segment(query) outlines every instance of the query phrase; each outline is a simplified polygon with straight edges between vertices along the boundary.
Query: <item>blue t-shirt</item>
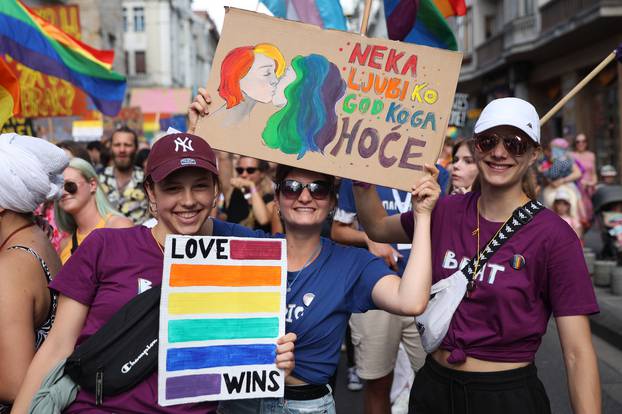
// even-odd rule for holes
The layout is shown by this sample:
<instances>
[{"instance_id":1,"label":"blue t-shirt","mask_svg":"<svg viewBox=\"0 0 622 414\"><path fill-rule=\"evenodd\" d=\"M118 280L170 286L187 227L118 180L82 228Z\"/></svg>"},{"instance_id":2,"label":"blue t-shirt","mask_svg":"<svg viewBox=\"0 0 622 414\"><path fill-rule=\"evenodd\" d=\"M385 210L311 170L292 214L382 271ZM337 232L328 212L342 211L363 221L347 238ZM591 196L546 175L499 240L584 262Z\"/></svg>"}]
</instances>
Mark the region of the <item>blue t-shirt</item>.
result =
<instances>
[{"instance_id":1,"label":"blue t-shirt","mask_svg":"<svg viewBox=\"0 0 622 414\"><path fill-rule=\"evenodd\" d=\"M295 356L296 365L292 375L310 384L327 384L334 373L338 364L341 344L351 313L363 312L375 308L371 293L378 280L389 274L394 274L383 261L363 249L340 245L322 237L322 247L319 256L305 268L299 272L288 272L288 283L292 289L287 294L286 331L296 333ZM272 237L259 230L255 231L235 224L214 220L214 234L225 236L248 237Z\"/></svg>"},{"instance_id":2,"label":"blue t-shirt","mask_svg":"<svg viewBox=\"0 0 622 414\"><path fill-rule=\"evenodd\" d=\"M401 214L412 210L411 193L376 185L376 189L383 206L388 215ZM351 224L356 216L356 207L352 187L352 181L348 179L343 179L340 185L337 211L333 220L347 224ZM392 244L393 248L399 251L404 256L397 261L399 274L403 274L410 252L411 244Z\"/></svg>"}]
</instances>

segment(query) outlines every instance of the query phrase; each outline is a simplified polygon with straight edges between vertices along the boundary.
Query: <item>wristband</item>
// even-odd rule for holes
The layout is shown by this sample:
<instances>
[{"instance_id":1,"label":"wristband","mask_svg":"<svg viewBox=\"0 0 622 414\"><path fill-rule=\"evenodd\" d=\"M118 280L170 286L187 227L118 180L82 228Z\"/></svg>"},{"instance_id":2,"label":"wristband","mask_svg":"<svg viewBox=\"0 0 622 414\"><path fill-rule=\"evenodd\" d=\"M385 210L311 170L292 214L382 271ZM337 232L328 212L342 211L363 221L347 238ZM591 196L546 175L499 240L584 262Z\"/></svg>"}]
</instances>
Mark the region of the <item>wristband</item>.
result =
<instances>
[{"instance_id":1,"label":"wristband","mask_svg":"<svg viewBox=\"0 0 622 414\"><path fill-rule=\"evenodd\" d=\"M257 188L255 186L251 186L250 188L250 192L251 194L255 194L257 192Z\"/></svg>"}]
</instances>

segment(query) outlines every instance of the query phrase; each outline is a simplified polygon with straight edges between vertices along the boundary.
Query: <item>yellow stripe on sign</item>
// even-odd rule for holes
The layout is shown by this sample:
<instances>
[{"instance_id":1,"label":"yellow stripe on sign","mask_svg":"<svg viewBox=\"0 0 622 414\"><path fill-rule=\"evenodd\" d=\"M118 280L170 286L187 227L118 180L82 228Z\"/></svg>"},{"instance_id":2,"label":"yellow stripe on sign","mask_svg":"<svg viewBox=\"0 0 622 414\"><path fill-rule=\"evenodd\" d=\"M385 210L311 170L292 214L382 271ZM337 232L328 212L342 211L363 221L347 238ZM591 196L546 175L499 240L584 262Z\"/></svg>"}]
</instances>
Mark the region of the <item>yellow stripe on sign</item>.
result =
<instances>
[{"instance_id":1,"label":"yellow stripe on sign","mask_svg":"<svg viewBox=\"0 0 622 414\"><path fill-rule=\"evenodd\" d=\"M239 313L270 312L280 312L280 292L213 292L211 293L171 293L169 296L169 314L173 315L192 314Z\"/></svg>"}]
</instances>

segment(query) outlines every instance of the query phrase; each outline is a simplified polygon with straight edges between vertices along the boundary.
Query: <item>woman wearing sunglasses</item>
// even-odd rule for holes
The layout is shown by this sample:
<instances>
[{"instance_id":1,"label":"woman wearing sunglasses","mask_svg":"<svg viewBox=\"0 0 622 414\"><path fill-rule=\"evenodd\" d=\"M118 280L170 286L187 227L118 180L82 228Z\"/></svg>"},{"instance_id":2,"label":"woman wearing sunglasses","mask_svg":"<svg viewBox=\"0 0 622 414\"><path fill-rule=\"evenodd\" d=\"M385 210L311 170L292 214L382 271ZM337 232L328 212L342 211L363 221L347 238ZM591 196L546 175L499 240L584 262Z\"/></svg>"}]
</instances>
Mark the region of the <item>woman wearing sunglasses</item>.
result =
<instances>
[{"instance_id":1,"label":"woman wearing sunglasses","mask_svg":"<svg viewBox=\"0 0 622 414\"><path fill-rule=\"evenodd\" d=\"M225 204L223 210L227 221L240 224L247 227L266 231L270 231L270 222L274 209L274 195L270 192L271 188L270 184L266 184L266 174L270 165L265 161L243 156L238 159L235 171L237 176L231 178L228 184L223 183L223 192L225 199Z\"/></svg>"},{"instance_id":2,"label":"woman wearing sunglasses","mask_svg":"<svg viewBox=\"0 0 622 414\"><path fill-rule=\"evenodd\" d=\"M336 413L329 382L337 367L342 339L351 313L377 308L400 315L415 315L421 313L427 304L431 273L429 227L430 213L440 193L440 188L436 181L437 170L433 167L426 167L430 174L421 180L413 191L413 209L420 224L413 236L418 248L411 256L401 279L388 269L383 260L372 255L364 249L343 246L321 237L322 224L336 206L335 180L333 176L282 165L276 171L276 207L282 219L286 233L288 262L286 331L297 334L296 355L296 366L291 376L286 379L285 397L281 399L257 399L222 402L218 411L223 414L266 413ZM244 237L263 237L270 236L260 231L255 232L227 223L215 222L214 227L221 234Z\"/></svg>"},{"instance_id":3,"label":"woman wearing sunglasses","mask_svg":"<svg viewBox=\"0 0 622 414\"><path fill-rule=\"evenodd\" d=\"M549 402L534 365L534 358L551 315L555 318L565 363L572 406L576 413L599 413L601 408L599 375L587 315L598 312L598 307L584 259L580 242L571 227L552 211L544 209L523 226L492 255L489 262L476 273L474 288L460 303L440 347L429 355L423 368L417 374L411 395L410 412L440 414L457 412L488 413L551 413ZM433 283L447 278L485 249L489 241L497 234L516 209L535 197L530 186L529 170L540 154L540 128L538 115L531 103L515 98L496 99L485 107L475 126L475 159L479 172L479 189L467 194L444 197L437 204L432 216ZM410 214L386 217L373 189L357 187L355 193L358 215L370 238L379 242L406 242L420 223Z\"/></svg>"},{"instance_id":4,"label":"woman wearing sunglasses","mask_svg":"<svg viewBox=\"0 0 622 414\"><path fill-rule=\"evenodd\" d=\"M55 217L59 229L72 235L62 241L60 256L63 265L87 236L94 230L100 228L117 228L132 227L133 223L128 219L112 208L99 184L98 177L92 165L80 158L72 158L68 166L63 173L64 179L64 190L61 199L55 202Z\"/></svg>"},{"instance_id":5,"label":"woman wearing sunglasses","mask_svg":"<svg viewBox=\"0 0 622 414\"><path fill-rule=\"evenodd\" d=\"M0 414L9 412L37 348L43 343L52 324L56 305L56 298L49 290L47 285L60 269L61 264L57 254L44 231L35 224L33 212L40 204L60 196L63 170L69 161L63 150L41 139L13 134L1 134L0 139L0 356Z\"/></svg>"}]
</instances>

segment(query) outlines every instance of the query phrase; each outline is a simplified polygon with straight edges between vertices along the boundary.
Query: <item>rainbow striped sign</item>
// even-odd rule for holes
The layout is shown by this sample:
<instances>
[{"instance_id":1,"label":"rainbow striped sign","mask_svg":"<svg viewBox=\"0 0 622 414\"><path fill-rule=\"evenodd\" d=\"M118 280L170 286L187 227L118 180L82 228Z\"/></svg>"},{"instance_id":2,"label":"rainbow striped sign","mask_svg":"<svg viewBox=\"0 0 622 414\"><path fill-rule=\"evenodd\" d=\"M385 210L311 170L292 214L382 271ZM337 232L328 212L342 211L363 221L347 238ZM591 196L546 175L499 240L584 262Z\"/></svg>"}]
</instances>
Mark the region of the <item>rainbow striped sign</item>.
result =
<instances>
[{"instance_id":1,"label":"rainbow striped sign","mask_svg":"<svg viewBox=\"0 0 622 414\"><path fill-rule=\"evenodd\" d=\"M160 317L158 403L162 406L194 402L249 398L282 397L284 390L284 373L275 366L277 338L285 334L286 263L286 245L284 240L223 237L197 237L169 235L166 239Z\"/></svg>"}]
</instances>

